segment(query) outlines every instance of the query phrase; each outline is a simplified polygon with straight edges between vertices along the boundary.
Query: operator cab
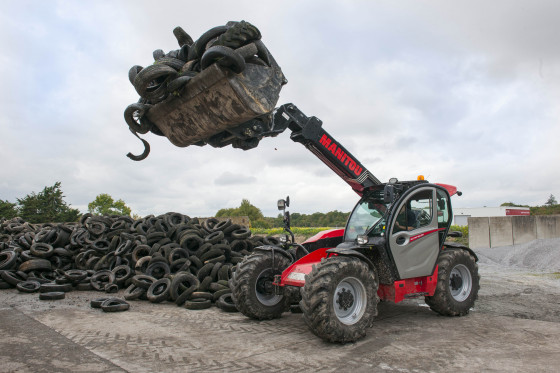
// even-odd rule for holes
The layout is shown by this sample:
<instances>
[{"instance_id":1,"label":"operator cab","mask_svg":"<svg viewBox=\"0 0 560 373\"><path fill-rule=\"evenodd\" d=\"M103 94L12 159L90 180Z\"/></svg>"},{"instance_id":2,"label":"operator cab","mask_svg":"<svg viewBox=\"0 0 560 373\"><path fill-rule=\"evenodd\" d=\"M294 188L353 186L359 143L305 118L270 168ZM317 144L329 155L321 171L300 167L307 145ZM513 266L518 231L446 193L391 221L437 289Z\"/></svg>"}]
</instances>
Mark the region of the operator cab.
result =
<instances>
[{"instance_id":1,"label":"operator cab","mask_svg":"<svg viewBox=\"0 0 560 373\"><path fill-rule=\"evenodd\" d=\"M409 278L431 274L450 225L452 213L448 186L431 184L423 180L400 182L396 181L377 186L366 191L351 213L345 230L343 242L337 246L337 249L357 250L373 260L376 256L375 251L383 251L394 265L395 273L400 278Z\"/></svg>"}]
</instances>

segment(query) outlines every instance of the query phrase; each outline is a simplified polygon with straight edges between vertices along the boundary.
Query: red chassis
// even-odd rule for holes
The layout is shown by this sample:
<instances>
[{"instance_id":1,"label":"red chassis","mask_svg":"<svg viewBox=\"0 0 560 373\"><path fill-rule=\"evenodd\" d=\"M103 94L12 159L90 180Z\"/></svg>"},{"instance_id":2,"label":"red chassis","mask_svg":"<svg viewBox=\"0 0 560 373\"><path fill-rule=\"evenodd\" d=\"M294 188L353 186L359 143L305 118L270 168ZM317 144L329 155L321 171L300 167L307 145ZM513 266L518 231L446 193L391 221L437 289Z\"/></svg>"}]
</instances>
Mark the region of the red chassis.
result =
<instances>
[{"instance_id":1,"label":"red chassis","mask_svg":"<svg viewBox=\"0 0 560 373\"><path fill-rule=\"evenodd\" d=\"M406 298L418 296L433 296L436 288L438 276L438 266L436 265L433 273L428 276L410 278L396 281L391 284L380 284L377 293L380 299L397 303L402 301ZM338 255L335 253L326 253L331 248L328 247L315 250L295 262L283 271L279 283L274 284L278 286L290 286L303 287L305 284L305 275L310 273L314 265L318 264L324 258ZM310 243L329 238L340 237L344 236L344 229L337 229L320 232L303 243L305 244Z\"/></svg>"}]
</instances>

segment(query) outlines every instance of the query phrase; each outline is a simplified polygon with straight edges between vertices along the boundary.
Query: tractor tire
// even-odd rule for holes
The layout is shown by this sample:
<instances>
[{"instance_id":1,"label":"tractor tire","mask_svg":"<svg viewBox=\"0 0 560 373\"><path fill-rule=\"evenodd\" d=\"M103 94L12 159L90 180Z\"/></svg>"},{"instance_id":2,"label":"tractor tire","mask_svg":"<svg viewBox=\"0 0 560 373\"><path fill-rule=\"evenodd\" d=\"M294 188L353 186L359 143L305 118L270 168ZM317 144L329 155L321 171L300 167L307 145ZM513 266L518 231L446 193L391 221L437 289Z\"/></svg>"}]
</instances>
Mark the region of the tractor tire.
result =
<instances>
[{"instance_id":1,"label":"tractor tire","mask_svg":"<svg viewBox=\"0 0 560 373\"><path fill-rule=\"evenodd\" d=\"M281 295L275 295L271 284L274 279L274 275L282 274L280 273L291 264L287 258L282 255L277 253L274 257L276 270L273 269L273 256L272 252L256 252L246 258L237 265L237 269L233 274L231 281L232 289L232 294L235 304L240 312L248 317L259 320L267 320L281 317L282 312L289 310L289 299Z\"/></svg>"},{"instance_id":2,"label":"tractor tire","mask_svg":"<svg viewBox=\"0 0 560 373\"><path fill-rule=\"evenodd\" d=\"M355 341L365 336L367 328L372 326L374 317L377 315L378 291L378 278L376 273L370 269L366 263L356 258L339 256L321 260L320 264L316 265L306 279L305 286L301 289L302 297L300 305L304 315L304 320L312 332L326 341L343 343Z\"/></svg>"},{"instance_id":3,"label":"tractor tire","mask_svg":"<svg viewBox=\"0 0 560 373\"><path fill-rule=\"evenodd\" d=\"M449 316L463 316L469 313L470 308L472 308L478 296L480 277L478 273L478 266L474 258L468 251L464 250L448 249L440 252L437 262L438 268L438 279L436 289L434 295L425 297L425 301L432 310L442 315Z\"/></svg>"}]
</instances>

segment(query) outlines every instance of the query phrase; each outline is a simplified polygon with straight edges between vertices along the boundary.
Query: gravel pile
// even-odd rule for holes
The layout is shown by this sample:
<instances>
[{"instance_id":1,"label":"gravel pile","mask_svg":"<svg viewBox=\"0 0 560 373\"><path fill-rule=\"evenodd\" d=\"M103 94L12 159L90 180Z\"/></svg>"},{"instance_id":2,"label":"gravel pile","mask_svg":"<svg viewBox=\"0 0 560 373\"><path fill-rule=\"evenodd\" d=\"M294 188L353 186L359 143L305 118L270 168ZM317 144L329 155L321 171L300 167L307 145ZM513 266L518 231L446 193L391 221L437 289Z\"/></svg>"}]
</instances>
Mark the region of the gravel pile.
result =
<instances>
[{"instance_id":1,"label":"gravel pile","mask_svg":"<svg viewBox=\"0 0 560 373\"><path fill-rule=\"evenodd\" d=\"M228 283L236 264L255 247L264 244L279 244L274 237L253 236L247 227L232 223L230 219L220 221L214 218L203 220L171 212L158 216L150 215L138 220L125 216L94 216L86 213L78 223L44 224L30 224L19 218L0 221L0 289L15 288L24 293L41 292L41 299L63 299L65 292L73 290L94 290L107 293L114 293L126 288L124 295L125 300L143 299L156 303L169 301L190 309L209 308L213 303L226 311L236 311ZM127 308L115 303L114 298L109 298L106 311Z\"/></svg>"},{"instance_id":2,"label":"gravel pile","mask_svg":"<svg viewBox=\"0 0 560 373\"><path fill-rule=\"evenodd\" d=\"M510 267L519 268L527 268L541 271L560 272L560 237L555 239L537 240L524 244L519 245L479 249L475 250L481 263L488 264L497 264Z\"/></svg>"}]
</instances>

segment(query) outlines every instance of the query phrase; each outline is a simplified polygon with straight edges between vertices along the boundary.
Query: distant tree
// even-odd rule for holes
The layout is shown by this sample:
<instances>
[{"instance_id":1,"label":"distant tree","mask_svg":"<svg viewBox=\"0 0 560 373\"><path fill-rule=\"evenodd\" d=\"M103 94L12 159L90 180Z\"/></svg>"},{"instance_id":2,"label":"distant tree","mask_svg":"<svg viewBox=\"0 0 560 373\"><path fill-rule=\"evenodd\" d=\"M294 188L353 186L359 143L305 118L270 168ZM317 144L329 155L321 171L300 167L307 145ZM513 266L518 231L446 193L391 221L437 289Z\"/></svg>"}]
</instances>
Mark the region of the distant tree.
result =
<instances>
[{"instance_id":1,"label":"distant tree","mask_svg":"<svg viewBox=\"0 0 560 373\"><path fill-rule=\"evenodd\" d=\"M88 203L88 211L95 215L122 215L131 216L131 210L125 203L122 199L116 201L108 194L103 193L98 195L93 202Z\"/></svg>"},{"instance_id":2,"label":"distant tree","mask_svg":"<svg viewBox=\"0 0 560 373\"><path fill-rule=\"evenodd\" d=\"M528 205L524 205L518 204L511 202L506 202L504 203L503 203L499 206L508 207L531 207Z\"/></svg>"},{"instance_id":3,"label":"distant tree","mask_svg":"<svg viewBox=\"0 0 560 373\"><path fill-rule=\"evenodd\" d=\"M17 216L18 215L18 211L16 207L16 203L12 203L8 201L0 200L0 218L10 219Z\"/></svg>"},{"instance_id":4,"label":"distant tree","mask_svg":"<svg viewBox=\"0 0 560 373\"><path fill-rule=\"evenodd\" d=\"M219 217L248 216L252 227L269 228L271 225L268 220L265 219L260 209L250 203L249 199L243 199L239 207L235 208L229 208L221 209L217 212L215 216Z\"/></svg>"},{"instance_id":5,"label":"distant tree","mask_svg":"<svg viewBox=\"0 0 560 373\"><path fill-rule=\"evenodd\" d=\"M551 194L548 199L545 205L549 206L553 206L558 204L556 198Z\"/></svg>"},{"instance_id":6,"label":"distant tree","mask_svg":"<svg viewBox=\"0 0 560 373\"><path fill-rule=\"evenodd\" d=\"M20 199L17 199L19 207L19 215L26 221L32 223L61 222L73 222L78 220L80 213L78 209L73 209L63 200L64 196L62 191L60 182L56 182L53 186L44 188L40 193L33 192Z\"/></svg>"}]
</instances>

